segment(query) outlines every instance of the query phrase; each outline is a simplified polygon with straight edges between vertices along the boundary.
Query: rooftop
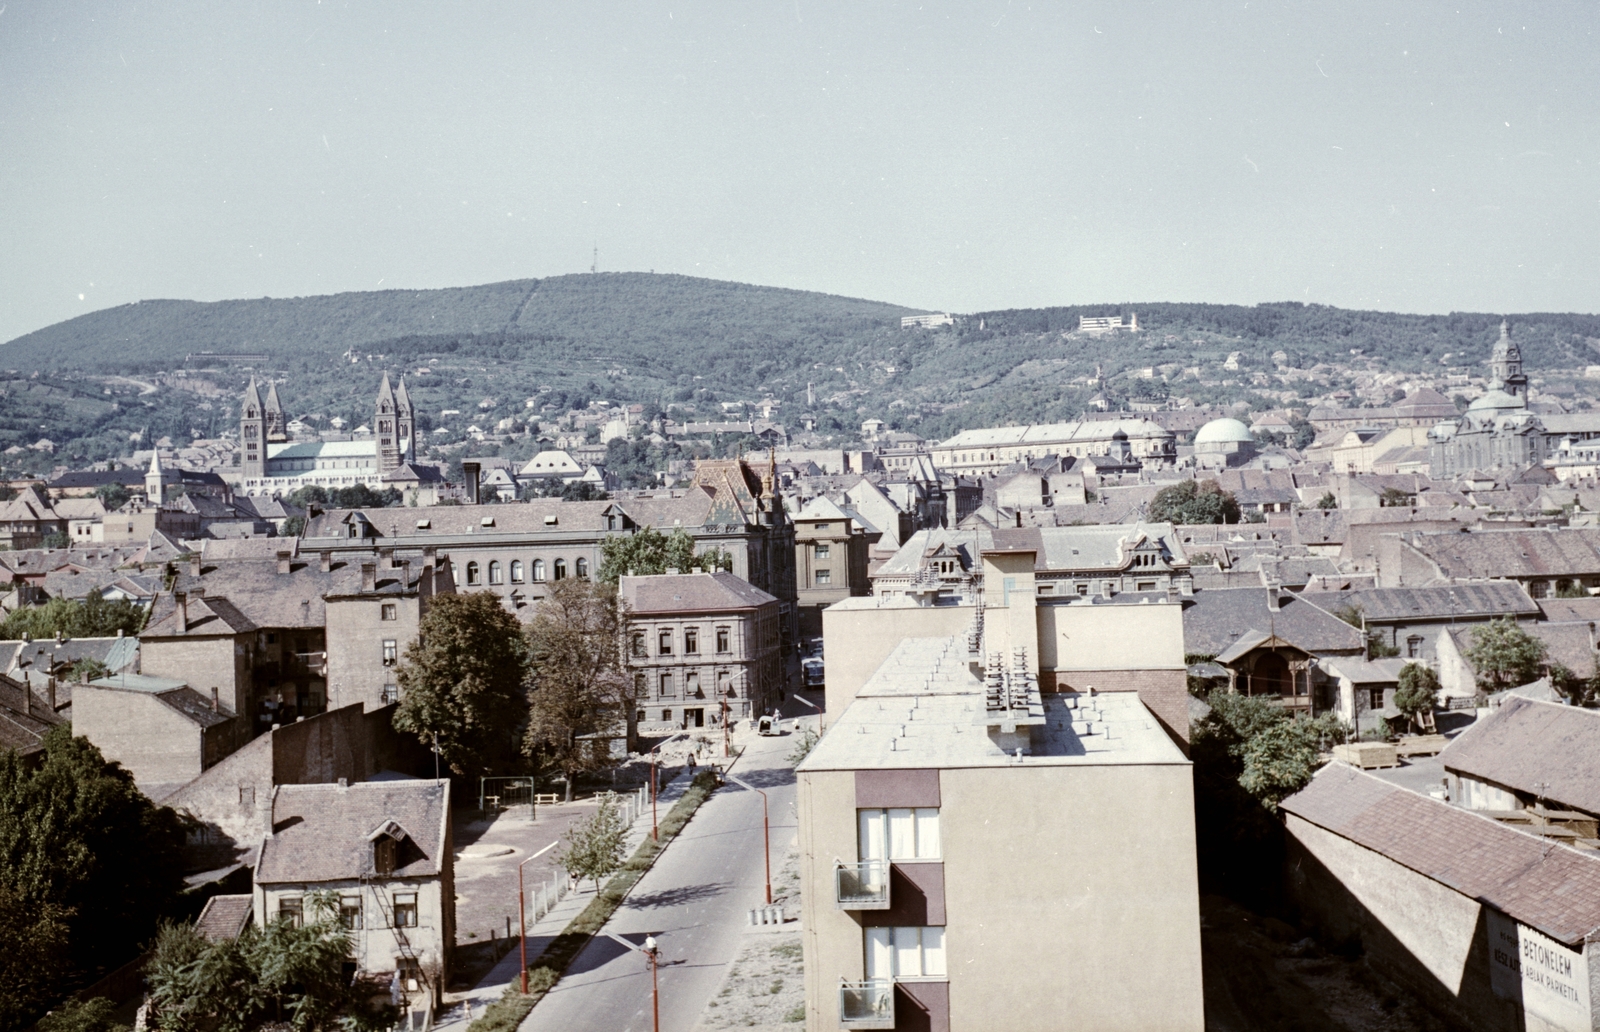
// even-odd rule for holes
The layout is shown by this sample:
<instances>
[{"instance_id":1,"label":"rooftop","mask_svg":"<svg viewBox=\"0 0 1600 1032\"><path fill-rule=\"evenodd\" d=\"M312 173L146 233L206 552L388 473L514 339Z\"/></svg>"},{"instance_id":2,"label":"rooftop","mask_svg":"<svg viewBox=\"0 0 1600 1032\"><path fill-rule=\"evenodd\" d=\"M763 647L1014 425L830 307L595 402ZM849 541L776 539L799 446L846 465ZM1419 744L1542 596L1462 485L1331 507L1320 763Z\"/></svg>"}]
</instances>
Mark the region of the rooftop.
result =
<instances>
[{"instance_id":1,"label":"rooftop","mask_svg":"<svg viewBox=\"0 0 1600 1032\"><path fill-rule=\"evenodd\" d=\"M634 614L692 611L716 611L753 608L777 602L775 597L730 573L716 572L712 573L687 573L644 576L623 576L619 578L619 593Z\"/></svg>"},{"instance_id":2,"label":"rooftop","mask_svg":"<svg viewBox=\"0 0 1600 1032\"><path fill-rule=\"evenodd\" d=\"M1042 721L1016 734L990 735L984 684L969 664L965 637L904 639L893 651L797 769L803 771L908 768L957 768L1027 766L1090 766L1136 764L1187 764L1187 760L1134 692L1101 693L1093 696L1052 694L1042 695ZM1003 749L1001 743L1022 745L1023 756Z\"/></svg>"},{"instance_id":3,"label":"rooftop","mask_svg":"<svg viewBox=\"0 0 1600 1032\"><path fill-rule=\"evenodd\" d=\"M350 880L374 874L371 841L381 832L389 835L393 824L404 833L393 876L399 878L439 876L448 858L448 781L370 781L343 786L331 784L298 784L277 786L272 799L272 829L262 845L255 872L256 884L307 883Z\"/></svg>"},{"instance_id":4,"label":"rooftop","mask_svg":"<svg viewBox=\"0 0 1600 1032\"><path fill-rule=\"evenodd\" d=\"M1445 768L1600 816L1600 711L1509 696L1500 708L1465 731L1440 755Z\"/></svg>"}]
</instances>

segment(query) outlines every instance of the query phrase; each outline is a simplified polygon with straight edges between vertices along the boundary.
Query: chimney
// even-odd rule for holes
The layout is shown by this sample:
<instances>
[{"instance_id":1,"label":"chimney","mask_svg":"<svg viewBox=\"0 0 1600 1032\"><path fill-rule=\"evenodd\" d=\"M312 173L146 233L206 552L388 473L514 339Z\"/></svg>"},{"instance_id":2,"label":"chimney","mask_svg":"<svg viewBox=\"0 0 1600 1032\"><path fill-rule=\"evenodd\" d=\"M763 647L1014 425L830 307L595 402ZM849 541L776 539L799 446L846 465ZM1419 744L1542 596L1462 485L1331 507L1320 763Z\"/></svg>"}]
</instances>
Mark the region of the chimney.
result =
<instances>
[{"instance_id":1,"label":"chimney","mask_svg":"<svg viewBox=\"0 0 1600 1032\"><path fill-rule=\"evenodd\" d=\"M280 574L289 574L291 571L291 563L292 551L287 549L281 549L276 552L277 558L277 572Z\"/></svg>"},{"instance_id":2,"label":"chimney","mask_svg":"<svg viewBox=\"0 0 1600 1032\"><path fill-rule=\"evenodd\" d=\"M219 690L217 686L212 686L210 692L210 708L213 713L219 712Z\"/></svg>"},{"instance_id":3,"label":"chimney","mask_svg":"<svg viewBox=\"0 0 1600 1032\"><path fill-rule=\"evenodd\" d=\"M423 548L422 559L423 568L426 574L431 576L432 572L436 565L436 548L430 545Z\"/></svg>"},{"instance_id":4,"label":"chimney","mask_svg":"<svg viewBox=\"0 0 1600 1032\"><path fill-rule=\"evenodd\" d=\"M393 569L397 568L395 557L394 549L390 547L381 547L378 551L382 569Z\"/></svg>"},{"instance_id":5,"label":"chimney","mask_svg":"<svg viewBox=\"0 0 1600 1032\"><path fill-rule=\"evenodd\" d=\"M332 554L331 550L323 550L319 552L319 569L324 573L331 572Z\"/></svg>"},{"instance_id":6,"label":"chimney","mask_svg":"<svg viewBox=\"0 0 1600 1032\"><path fill-rule=\"evenodd\" d=\"M29 681L25 680L21 682L25 716L31 716L32 704L33 699L31 685ZM47 685L54 679L47 677Z\"/></svg>"},{"instance_id":7,"label":"chimney","mask_svg":"<svg viewBox=\"0 0 1600 1032\"><path fill-rule=\"evenodd\" d=\"M187 633L188 627L187 604L187 594L183 592L175 592L177 628L179 633Z\"/></svg>"},{"instance_id":8,"label":"chimney","mask_svg":"<svg viewBox=\"0 0 1600 1032\"><path fill-rule=\"evenodd\" d=\"M402 571L401 586L403 591L410 589L412 582L412 563L409 559L398 565L398 568Z\"/></svg>"},{"instance_id":9,"label":"chimney","mask_svg":"<svg viewBox=\"0 0 1600 1032\"><path fill-rule=\"evenodd\" d=\"M58 646L64 642L64 632L58 628L55 633L55 639Z\"/></svg>"},{"instance_id":10,"label":"chimney","mask_svg":"<svg viewBox=\"0 0 1600 1032\"><path fill-rule=\"evenodd\" d=\"M346 777L340 777L337 782L339 789L348 789L348 781Z\"/></svg>"},{"instance_id":11,"label":"chimney","mask_svg":"<svg viewBox=\"0 0 1600 1032\"><path fill-rule=\"evenodd\" d=\"M57 712L57 687L55 679L52 677L46 680L47 698L51 713ZM85 684L88 680L87 671L85 671L82 679Z\"/></svg>"},{"instance_id":12,"label":"chimney","mask_svg":"<svg viewBox=\"0 0 1600 1032\"><path fill-rule=\"evenodd\" d=\"M116 637L120 639L120 638L124 637L124 629L120 627L117 630Z\"/></svg>"},{"instance_id":13,"label":"chimney","mask_svg":"<svg viewBox=\"0 0 1600 1032\"><path fill-rule=\"evenodd\" d=\"M191 576L197 577L201 576L202 572L201 564L202 560L200 554L194 554L190 556L189 565L189 571Z\"/></svg>"},{"instance_id":14,"label":"chimney","mask_svg":"<svg viewBox=\"0 0 1600 1032\"><path fill-rule=\"evenodd\" d=\"M481 464L477 462L463 462L462 466L463 470L464 484L467 496L466 500L467 504L475 505L479 503L480 472Z\"/></svg>"},{"instance_id":15,"label":"chimney","mask_svg":"<svg viewBox=\"0 0 1600 1032\"><path fill-rule=\"evenodd\" d=\"M375 591L376 585L376 573L377 567L375 562L362 562L361 567L361 591L365 593Z\"/></svg>"},{"instance_id":16,"label":"chimney","mask_svg":"<svg viewBox=\"0 0 1600 1032\"><path fill-rule=\"evenodd\" d=\"M1015 513L1015 527L1020 528L1022 527L1022 512L1020 508L1018 508Z\"/></svg>"}]
</instances>

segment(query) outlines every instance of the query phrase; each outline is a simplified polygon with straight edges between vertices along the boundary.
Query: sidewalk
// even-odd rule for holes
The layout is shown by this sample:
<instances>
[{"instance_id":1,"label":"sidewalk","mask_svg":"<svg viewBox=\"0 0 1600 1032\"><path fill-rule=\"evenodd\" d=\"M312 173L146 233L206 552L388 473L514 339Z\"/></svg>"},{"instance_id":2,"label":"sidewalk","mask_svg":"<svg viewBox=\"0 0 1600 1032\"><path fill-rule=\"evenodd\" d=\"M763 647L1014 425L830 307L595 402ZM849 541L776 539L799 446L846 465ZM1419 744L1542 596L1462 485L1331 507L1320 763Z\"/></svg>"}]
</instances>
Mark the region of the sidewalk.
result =
<instances>
[{"instance_id":1,"label":"sidewalk","mask_svg":"<svg viewBox=\"0 0 1600 1032\"><path fill-rule=\"evenodd\" d=\"M434 1022L434 1028L464 1030L468 1023L468 1005L473 1018L480 1017L488 1005L501 997L510 984L521 979L521 951L515 943L511 949L480 982L468 991L446 994L446 999ZM592 881L564 896L542 919L528 926L526 944L527 960L530 967L555 938L593 899L596 893ZM687 789L692 779L680 767L671 780L660 786L656 810L659 818L664 819L671 808ZM652 813L646 806L630 827L625 847L625 855L630 856L652 831Z\"/></svg>"}]
</instances>

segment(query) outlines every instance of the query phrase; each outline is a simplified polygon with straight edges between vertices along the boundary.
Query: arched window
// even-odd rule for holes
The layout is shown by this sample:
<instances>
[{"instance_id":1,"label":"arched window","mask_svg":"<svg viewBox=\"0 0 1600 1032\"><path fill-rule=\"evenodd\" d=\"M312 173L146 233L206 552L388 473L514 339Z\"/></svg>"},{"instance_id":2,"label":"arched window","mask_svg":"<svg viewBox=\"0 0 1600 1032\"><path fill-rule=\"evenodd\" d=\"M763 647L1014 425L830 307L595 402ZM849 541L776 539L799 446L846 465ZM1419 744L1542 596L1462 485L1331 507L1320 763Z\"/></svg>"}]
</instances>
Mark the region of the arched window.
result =
<instances>
[{"instance_id":1,"label":"arched window","mask_svg":"<svg viewBox=\"0 0 1600 1032\"><path fill-rule=\"evenodd\" d=\"M553 564L553 580L558 581L565 579L567 573L566 560L557 558Z\"/></svg>"},{"instance_id":2,"label":"arched window","mask_svg":"<svg viewBox=\"0 0 1600 1032\"><path fill-rule=\"evenodd\" d=\"M542 582L546 580L546 571L545 562L541 559L535 559L532 564L532 580L535 582Z\"/></svg>"},{"instance_id":3,"label":"arched window","mask_svg":"<svg viewBox=\"0 0 1600 1032\"><path fill-rule=\"evenodd\" d=\"M511 583L518 584L523 582L523 575L524 571L523 564L520 560L513 560L510 564L510 577Z\"/></svg>"},{"instance_id":4,"label":"arched window","mask_svg":"<svg viewBox=\"0 0 1600 1032\"><path fill-rule=\"evenodd\" d=\"M478 561L469 561L466 568L467 583L470 585L475 585L480 583L480 567Z\"/></svg>"},{"instance_id":5,"label":"arched window","mask_svg":"<svg viewBox=\"0 0 1600 1032\"><path fill-rule=\"evenodd\" d=\"M586 558L578 558L575 562L575 576L581 580L588 580L588 566Z\"/></svg>"},{"instance_id":6,"label":"arched window","mask_svg":"<svg viewBox=\"0 0 1600 1032\"><path fill-rule=\"evenodd\" d=\"M488 576L490 585L497 585L502 583L502 567L500 561L490 561L488 565Z\"/></svg>"}]
</instances>

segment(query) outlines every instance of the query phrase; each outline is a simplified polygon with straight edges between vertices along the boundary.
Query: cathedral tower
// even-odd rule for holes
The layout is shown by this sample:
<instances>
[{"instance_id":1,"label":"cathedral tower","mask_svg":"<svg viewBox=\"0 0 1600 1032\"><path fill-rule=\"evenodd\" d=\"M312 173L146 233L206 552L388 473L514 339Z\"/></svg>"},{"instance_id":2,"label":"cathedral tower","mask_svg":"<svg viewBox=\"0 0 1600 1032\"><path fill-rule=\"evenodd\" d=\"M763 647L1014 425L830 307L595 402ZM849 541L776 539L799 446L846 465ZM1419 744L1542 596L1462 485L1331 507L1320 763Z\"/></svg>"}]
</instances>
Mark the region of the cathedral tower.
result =
<instances>
[{"instance_id":1,"label":"cathedral tower","mask_svg":"<svg viewBox=\"0 0 1600 1032\"><path fill-rule=\"evenodd\" d=\"M1520 348L1509 336L1508 323L1503 319L1499 338L1494 347L1491 358L1491 389L1498 389L1525 402L1527 398L1528 379L1524 372Z\"/></svg>"},{"instance_id":2,"label":"cathedral tower","mask_svg":"<svg viewBox=\"0 0 1600 1032\"><path fill-rule=\"evenodd\" d=\"M240 460L242 476L247 479L265 477L266 456L266 423L263 404L253 376L242 398L240 430Z\"/></svg>"},{"instance_id":3,"label":"cathedral tower","mask_svg":"<svg viewBox=\"0 0 1600 1032\"><path fill-rule=\"evenodd\" d=\"M396 419L397 439L401 463L409 463L416 461L416 433L414 413L404 378L402 376L396 394Z\"/></svg>"},{"instance_id":4,"label":"cathedral tower","mask_svg":"<svg viewBox=\"0 0 1600 1032\"><path fill-rule=\"evenodd\" d=\"M396 399L386 372L382 380L376 404L374 431L378 469L380 476L393 472L403 461L400 448Z\"/></svg>"},{"instance_id":5,"label":"cathedral tower","mask_svg":"<svg viewBox=\"0 0 1600 1032\"><path fill-rule=\"evenodd\" d=\"M265 436L268 443L284 443L288 441L285 415L277 393L275 383L270 383L263 407Z\"/></svg>"}]
</instances>

